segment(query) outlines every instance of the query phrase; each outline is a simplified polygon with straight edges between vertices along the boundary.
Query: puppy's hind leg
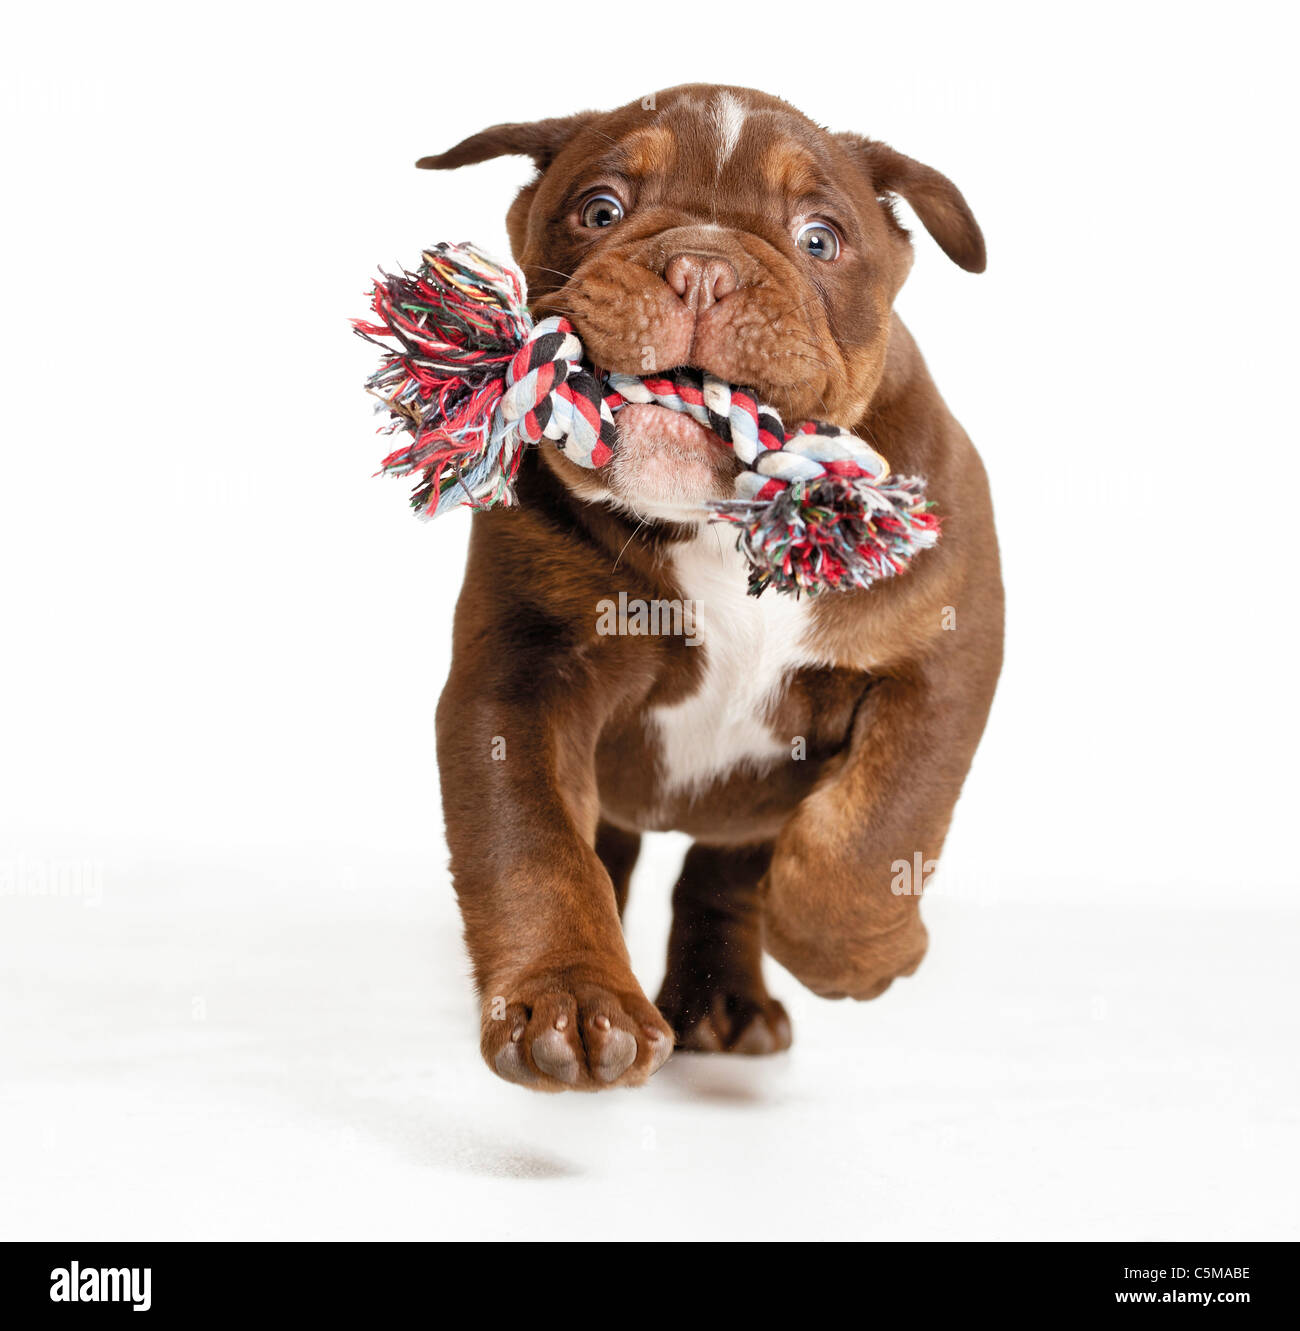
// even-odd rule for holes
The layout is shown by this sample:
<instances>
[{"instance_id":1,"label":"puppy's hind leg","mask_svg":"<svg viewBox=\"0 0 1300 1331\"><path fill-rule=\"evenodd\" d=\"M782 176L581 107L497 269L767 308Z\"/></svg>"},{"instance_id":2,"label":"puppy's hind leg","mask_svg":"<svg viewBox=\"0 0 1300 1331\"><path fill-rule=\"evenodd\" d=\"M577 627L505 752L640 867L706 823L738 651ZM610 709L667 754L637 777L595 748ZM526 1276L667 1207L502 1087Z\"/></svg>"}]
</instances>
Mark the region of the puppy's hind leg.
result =
<instances>
[{"instance_id":1,"label":"puppy's hind leg","mask_svg":"<svg viewBox=\"0 0 1300 1331\"><path fill-rule=\"evenodd\" d=\"M673 1029L679 1049L764 1055L789 1048L791 1041L791 1024L783 1006L768 995L762 976L761 914L757 890L771 858L771 846L716 847L694 844L689 851L673 895L674 912L668 950L668 967L656 1004Z\"/></svg>"}]
</instances>

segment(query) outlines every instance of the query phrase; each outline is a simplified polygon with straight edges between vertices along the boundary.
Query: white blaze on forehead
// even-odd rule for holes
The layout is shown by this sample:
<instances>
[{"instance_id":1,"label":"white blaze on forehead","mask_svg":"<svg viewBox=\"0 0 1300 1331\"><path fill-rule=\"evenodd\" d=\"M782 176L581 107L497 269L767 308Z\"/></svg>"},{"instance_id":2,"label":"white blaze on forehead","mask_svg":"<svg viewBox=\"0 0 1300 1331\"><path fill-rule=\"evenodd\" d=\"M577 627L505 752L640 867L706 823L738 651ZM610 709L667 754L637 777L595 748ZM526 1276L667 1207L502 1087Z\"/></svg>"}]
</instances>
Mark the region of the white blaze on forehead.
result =
<instances>
[{"instance_id":1,"label":"white blaze on forehead","mask_svg":"<svg viewBox=\"0 0 1300 1331\"><path fill-rule=\"evenodd\" d=\"M715 131L718 139L717 166L720 171L730 157L738 142L744 123L746 112L744 107L734 95L728 92L721 92L714 98L710 108Z\"/></svg>"}]
</instances>

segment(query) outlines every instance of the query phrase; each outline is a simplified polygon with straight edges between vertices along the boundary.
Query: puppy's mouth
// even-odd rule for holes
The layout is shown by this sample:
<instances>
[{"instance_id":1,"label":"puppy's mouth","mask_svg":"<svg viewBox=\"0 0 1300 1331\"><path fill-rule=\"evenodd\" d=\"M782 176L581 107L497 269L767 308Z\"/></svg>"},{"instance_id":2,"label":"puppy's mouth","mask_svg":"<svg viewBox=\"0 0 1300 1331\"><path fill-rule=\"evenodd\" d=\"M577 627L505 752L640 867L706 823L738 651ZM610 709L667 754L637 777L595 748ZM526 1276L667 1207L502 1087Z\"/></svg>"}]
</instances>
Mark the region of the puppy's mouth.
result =
<instances>
[{"instance_id":1,"label":"puppy's mouth","mask_svg":"<svg viewBox=\"0 0 1300 1331\"><path fill-rule=\"evenodd\" d=\"M631 403L624 406L617 412L616 421L621 446L629 440L658 440L662 450L687 458L717 453L733 459L732 448L717 433L685 414L659 405Z\"/></svg>"},{"instance_id":2,"label":"puppy's mouth","mask_svg":"<svg viewBox=\"0 0 1300 1331\"><path fill-rule=\"evenodd\" d=\"M739 463L733 450L719 435L684 413L653 404L628 403L615 414L619 440L607 473L610 489L616 497L640 513L678 521L699 520L707 500L730 497Z\"/></svg>"}]
</instances>

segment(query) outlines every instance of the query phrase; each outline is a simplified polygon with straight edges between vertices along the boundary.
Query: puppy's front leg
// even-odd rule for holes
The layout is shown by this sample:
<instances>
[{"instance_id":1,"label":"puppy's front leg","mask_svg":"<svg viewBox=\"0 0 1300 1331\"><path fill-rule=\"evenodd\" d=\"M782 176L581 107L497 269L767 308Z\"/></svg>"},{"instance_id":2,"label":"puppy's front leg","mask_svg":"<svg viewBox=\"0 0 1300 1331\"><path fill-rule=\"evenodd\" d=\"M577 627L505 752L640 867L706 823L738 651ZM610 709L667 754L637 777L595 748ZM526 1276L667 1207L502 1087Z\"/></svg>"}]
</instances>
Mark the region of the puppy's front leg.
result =
<instances>
[{"instance_id":1,"label":"puppy's front leg","mask_svg":"<svg viewBox=\"0 0 1300 1331\"><path fill-rule=\"evenodd\" d=\"M769 952L807 986L824 997L874 998L897 977L912 974L924 956L928 939L918 911L923 882L935 867L960 789L985 722L1000 662L1000 650L992 640L981 656L934 661L903 676L883 679L870 690L855 726L851 747L842 764L803 801L778 835L764 888L764 942Z\"/></svg>"},{"instance_id":2,"label":"puppy's front leg","mask_svg":"<svg viewBox=\"0 0 1300 1331\"><path fill-rule=\"evenodd\" d=\"M667 1060L673 1044L672 1032L633 976L619 920L613 885L593 847L598 816L593 754L603 712L599 691L561 669L524 672L524 679L502 671L501 655L472 649L458 655L438 709L438 755L453 876L483 1007L481 1048L489 1067L508 1080L540 1090L592 1090L642 1084Z\"/></svg>"}]
</instances>

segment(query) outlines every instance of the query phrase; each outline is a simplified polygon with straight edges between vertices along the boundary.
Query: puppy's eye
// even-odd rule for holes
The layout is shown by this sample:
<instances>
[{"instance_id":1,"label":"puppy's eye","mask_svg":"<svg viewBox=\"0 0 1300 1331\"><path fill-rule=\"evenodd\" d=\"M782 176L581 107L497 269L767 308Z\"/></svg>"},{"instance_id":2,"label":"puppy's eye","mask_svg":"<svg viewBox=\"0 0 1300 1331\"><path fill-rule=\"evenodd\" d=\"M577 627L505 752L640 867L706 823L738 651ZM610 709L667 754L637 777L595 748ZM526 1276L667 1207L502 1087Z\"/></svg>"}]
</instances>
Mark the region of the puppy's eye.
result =
<instances>
[{"instance_id":1,"label":"puppy's eye","mask_svg":"<svg viewBox=\"0 0 1300 1331\"><path fill-rule=\"evenodd\" d=\"M840 249L839 237L832 228L822 223L808 222L800 227L795 236L795 242L798 248L816 258L824 260L833 260L838 257Z\"/></svg>"},{"instance_id":2,"label":"puppy's eye","mask_svg":"<svg viewBox=\"0 0 1300 1331\"><path fill-rule=\"evenodd\" d=\"M583 207L580 218L581 224L584 228L603 228L613 226L623 219L624 211L620 202L612 195L602 194L592 198Z\"/></svg>"}]
</instances>

